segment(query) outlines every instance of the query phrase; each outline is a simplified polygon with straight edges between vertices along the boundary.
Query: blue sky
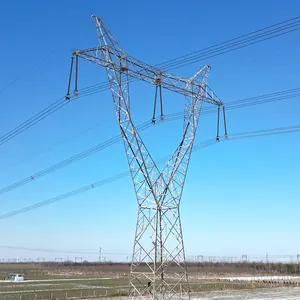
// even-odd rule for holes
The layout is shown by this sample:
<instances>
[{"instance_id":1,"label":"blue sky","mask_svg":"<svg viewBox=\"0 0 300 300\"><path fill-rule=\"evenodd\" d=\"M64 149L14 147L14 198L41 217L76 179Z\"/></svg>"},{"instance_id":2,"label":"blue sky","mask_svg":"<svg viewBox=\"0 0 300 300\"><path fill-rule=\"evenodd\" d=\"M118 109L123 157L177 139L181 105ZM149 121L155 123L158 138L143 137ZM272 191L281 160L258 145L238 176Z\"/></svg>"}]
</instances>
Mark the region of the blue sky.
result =
<instances>
[{"instance_id":1,"label":"blue sky","mask_svg":"<svg viewBox=\"0 0 300 300\"><path fill-rule=\"evenodd\" d=\"M0 136L64 95L66 90L72 50L97 46L96 30L90 18L92 13L101 17L127 53L153 65L296 16L300 9L299 1L163 1L32 1L19 1L13 0L0 3L0 32L2 39L0 62L0 99L1 103ZM223 255L272 253L277 254L295 254L299 252L300 243L296 238L299 226L298 212L300 208L299 197L300 162L298 154L300 148L299 133L221 143L195 152L192 158L182 202L183 227L187 254ZM137 208L131 180L127 177L117 182L36 210L1 221L0 245L11 245L38 248L85 249L97 251L101 245L104 252L131 253ZM106 91L86 98L76 100L30 129L0 147L0 188L119 134L110 92ZM292 33L179 69L174 73L190 77L205 64L213 66L208 81L210 85L224 102L299 87L300 47L300 32ZM127 170L127 164L122 144L120 143L49 175L35 182L0 196L0 214L56 196L82 186ZM230 111L227 117L229 134L238 132L299 124L299 98L270 104ZM173 122L144 131L142 135L154 157L159 158L174 151L180 135L181 122ZM133 84L131 90L136 123L151 119L154 90L144 85ZM104 70L80 61L79 88L106 81ZM195 144L215 136L215 116L202 116ZM52 258L58 254L0 249L0 257L33 257L44 256ZM165 113L177 112L183 103L178 97L167 94L165 98ZM124 258L126 254L111 256L106 258ZM78 135L90 128L87 133Z\"/></svg>"}]
</instances>

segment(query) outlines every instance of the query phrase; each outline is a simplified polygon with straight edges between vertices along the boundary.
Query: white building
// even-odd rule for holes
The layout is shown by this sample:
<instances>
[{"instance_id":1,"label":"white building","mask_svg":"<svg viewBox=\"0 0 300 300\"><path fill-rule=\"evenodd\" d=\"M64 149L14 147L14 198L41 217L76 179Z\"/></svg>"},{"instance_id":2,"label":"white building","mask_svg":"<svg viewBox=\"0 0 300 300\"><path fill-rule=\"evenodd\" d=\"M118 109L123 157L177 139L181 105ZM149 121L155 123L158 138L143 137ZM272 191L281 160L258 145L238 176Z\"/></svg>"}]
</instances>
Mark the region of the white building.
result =
<instances>
[{"instance_id":1,"label":"white building","mask_svg":"<svg viewBox=\"0 0 300 300\"><path fill-rule=\"evenodd\" d=\"M24 280L24 276L25 275L12 273L8 275L8 280L11 281L16 281L14 282L22 281Z\"/></svg>"}]
</instances>

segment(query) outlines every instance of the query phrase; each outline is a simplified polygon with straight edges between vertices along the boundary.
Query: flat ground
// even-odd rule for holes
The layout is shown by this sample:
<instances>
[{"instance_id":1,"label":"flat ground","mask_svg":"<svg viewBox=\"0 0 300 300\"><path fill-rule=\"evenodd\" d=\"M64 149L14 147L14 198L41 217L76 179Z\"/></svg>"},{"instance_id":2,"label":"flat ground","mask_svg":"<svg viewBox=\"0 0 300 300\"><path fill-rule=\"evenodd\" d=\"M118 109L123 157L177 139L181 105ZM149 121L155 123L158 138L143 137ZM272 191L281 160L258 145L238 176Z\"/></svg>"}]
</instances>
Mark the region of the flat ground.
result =
<instances>
[{"instance_id":1,"label":"flat ground","mask_svg":"<svg viewBox=\"0 0 300 300\"><path fill-rule=\"evenodd\" d=\"M129 264L98 264L34 263L20 263L0 264L0 283L0 300L12 300L69 299L74 298L78 299L114 297L121 298L128 295ZM264 265L232 264L199 264L189 266L190 280L190 288L194 299L213 299L218 300L243 299L283 299L300 299L300 281L297 275L298 270L295 266L290 268L296 272L282 274L276 269L285 270L287 266L269 266L268 270ZM8 273L23 273L25 277L25 282L9 282L4 280Z\"/></svg>"},{"instance_id":2,"label":"flat ground","mask_svg":"<svg viewBox=\"0 0 300 300\"><path fill-rule=\"evenodd\" d=\"M250 290L244 291L229 291L215 292L205 293L201 295L196 297L192 297L192 299L197 300L272 300L300 300L300 288L275 288L273 289L254 290L248 291Z\"/></svg>"}]
</instances>

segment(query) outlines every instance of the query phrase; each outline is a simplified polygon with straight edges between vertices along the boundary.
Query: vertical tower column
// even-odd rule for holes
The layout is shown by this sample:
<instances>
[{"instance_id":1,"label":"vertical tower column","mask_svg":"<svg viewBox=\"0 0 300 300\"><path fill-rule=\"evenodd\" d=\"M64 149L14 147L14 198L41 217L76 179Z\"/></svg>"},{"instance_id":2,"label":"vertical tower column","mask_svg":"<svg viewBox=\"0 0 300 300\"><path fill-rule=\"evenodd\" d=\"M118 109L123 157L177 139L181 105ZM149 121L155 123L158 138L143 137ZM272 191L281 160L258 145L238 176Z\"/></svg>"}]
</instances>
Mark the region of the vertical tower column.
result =
<instances>
[{"instance_id":1,"label":"vertical tower column","mask_svg":"<svg viewBox=\"0 0 300 300\"><path fill-rule=\"evenodd\" d=\"M180 214L180 203L197 129L203 101L219 106L223 106L222 102L216 98L206 84L206 80L210 67L206 66L189 79L167 73L127 55L112 36L100 18L93 16L97 28L99 47L75 51L76 61L79 56L105 68L107 75L126 154L137 199L138 210L130 276L129 297L136 299L169 299L173 298L182 299L189 299L190 295ZM141 138L132 120L130 108L129 77L155 85L159 84L160 89L167 89L185 96L183 133L179 145L163 169L159 170ZM78 68L76 66L76 81L75 85L77 91L77 72Z\"/></svg>"}]
</instances>

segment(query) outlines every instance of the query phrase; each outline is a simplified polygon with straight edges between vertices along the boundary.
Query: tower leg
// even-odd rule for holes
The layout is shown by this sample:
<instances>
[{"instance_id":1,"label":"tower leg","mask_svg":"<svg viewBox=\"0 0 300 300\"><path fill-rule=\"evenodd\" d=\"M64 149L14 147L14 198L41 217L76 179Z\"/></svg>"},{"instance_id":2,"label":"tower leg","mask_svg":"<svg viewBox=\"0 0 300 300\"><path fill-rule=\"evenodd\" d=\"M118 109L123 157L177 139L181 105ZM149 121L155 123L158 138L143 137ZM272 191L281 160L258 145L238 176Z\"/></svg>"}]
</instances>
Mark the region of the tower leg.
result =
<instances>
[{"instance_id":1,"label":"tower leg","mask_svg":"<svg viewBox=\"0 0 300 300\"><path fill-rule=\"evenodd\" d=\"M134 241L133 254L130 277L129 299L172 299L190 299L187 270L181 223L180 219L179 206L171 207L164 207L160 206L146 207L139 206L135 237Z\"/></svg>"}]
</instances>

